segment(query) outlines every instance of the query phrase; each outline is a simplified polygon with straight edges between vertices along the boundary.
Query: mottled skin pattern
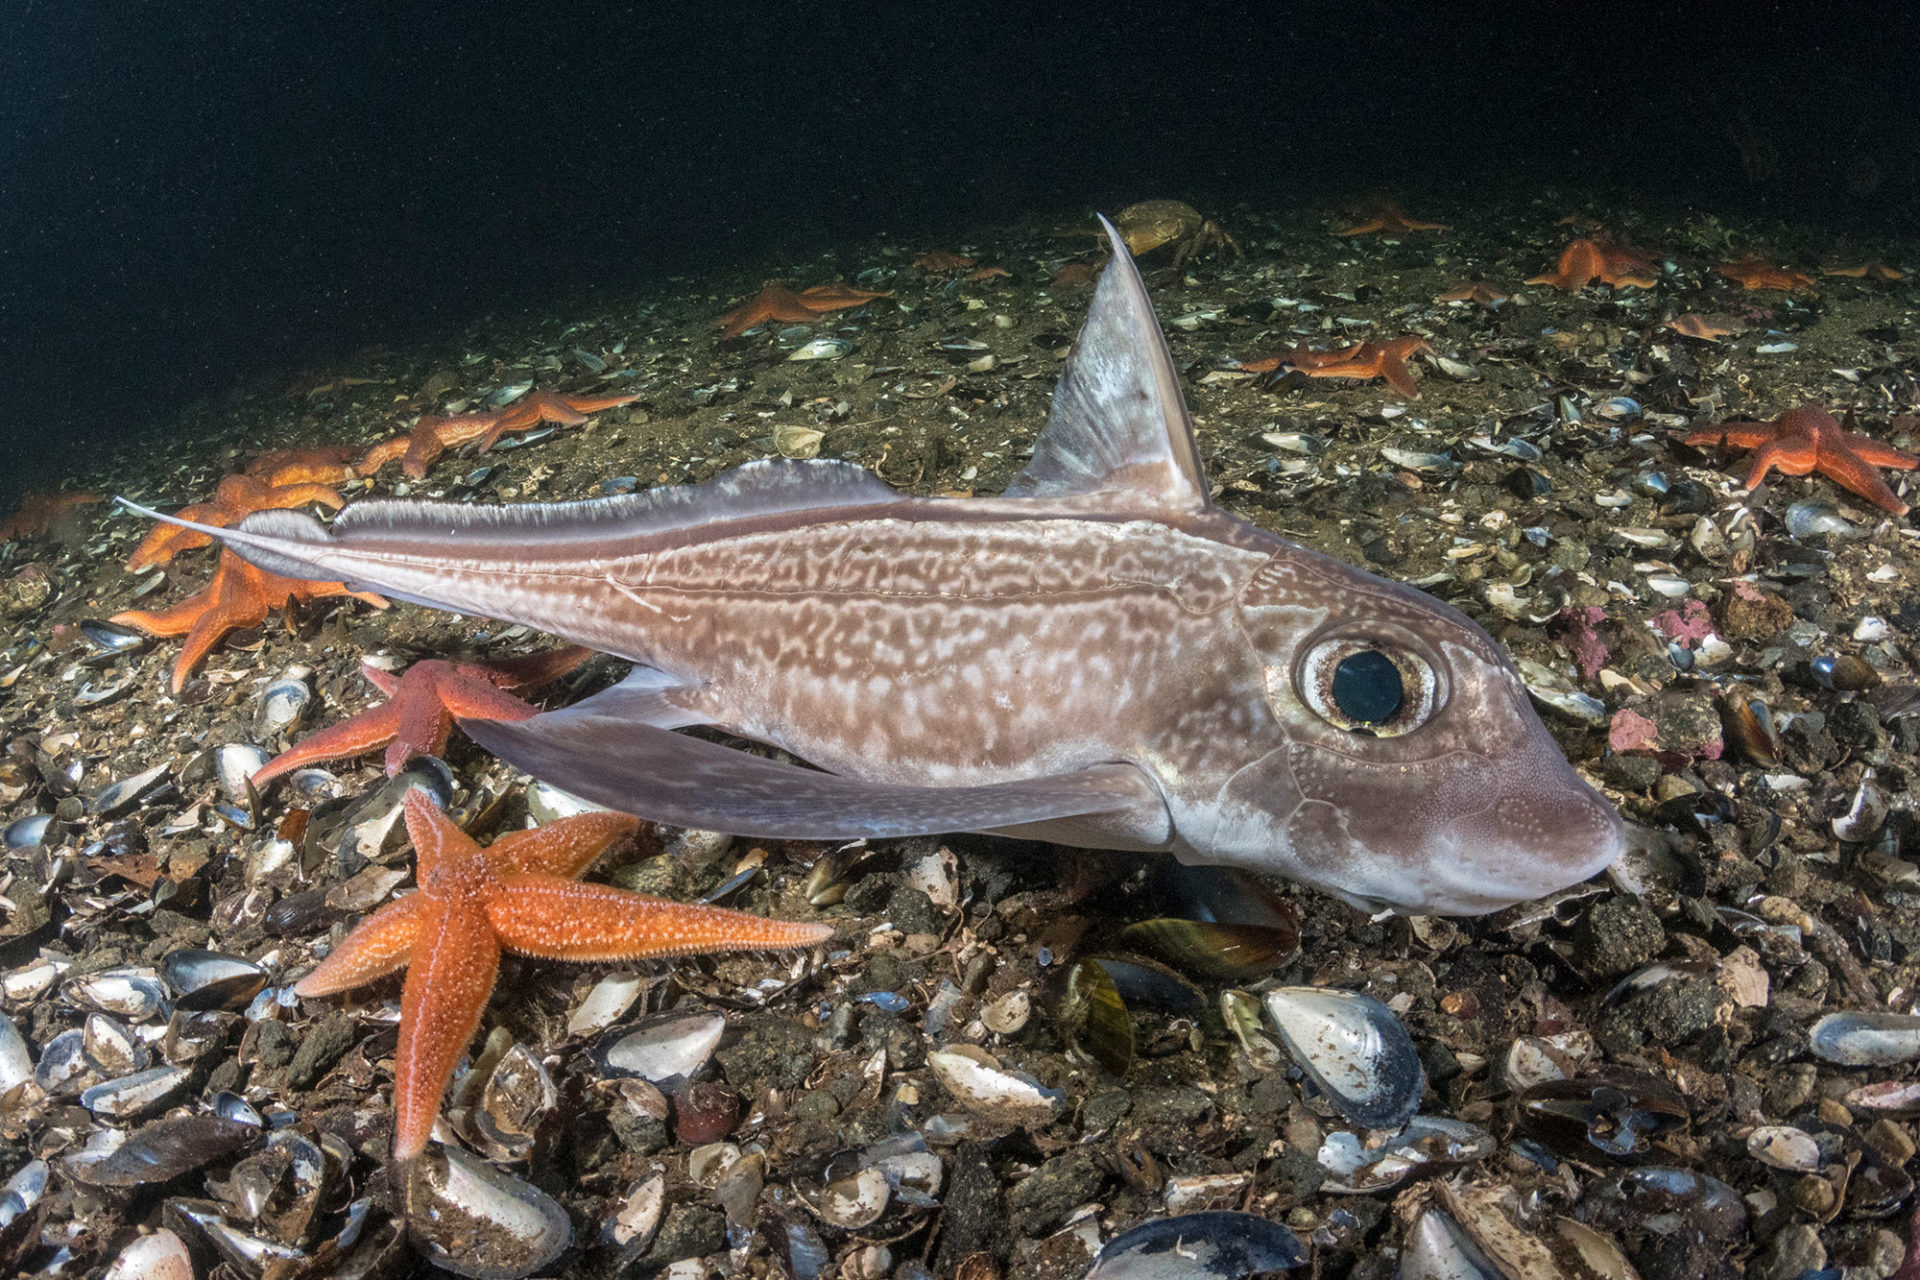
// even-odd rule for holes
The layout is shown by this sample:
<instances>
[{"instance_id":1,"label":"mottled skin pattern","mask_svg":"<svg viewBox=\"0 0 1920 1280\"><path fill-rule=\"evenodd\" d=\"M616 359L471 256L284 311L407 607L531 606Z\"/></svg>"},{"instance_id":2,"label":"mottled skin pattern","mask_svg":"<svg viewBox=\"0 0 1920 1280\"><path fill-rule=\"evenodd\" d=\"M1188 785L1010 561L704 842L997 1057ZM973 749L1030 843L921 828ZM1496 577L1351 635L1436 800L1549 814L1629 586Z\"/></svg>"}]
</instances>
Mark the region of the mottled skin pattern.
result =
<instances>
[{"instance_id":1,"label":"mottled skin pattern","mask_svg":"<svg viewBox=\"0 0 1920 1280\"><path fill-rule=\"evenodd\" d=\"M703 485L593 503L495 509L410 503L362 504L326 530L303 514L265 513L225 537L278 573L302 567L423 603L520 622L657 669L671 714L641 724L715 724L872 787L954 789L1122 774L1111 804L1049 807L1046 821L1006 817L977 825L1101 847L1170 850L1189 862L1229 865L1301 879L1360 904L1418 911L1478 913L1564 887L1605 866L1623 847L1618 817L1569 767L1533 712L1518 677L1486 633L1448 606L1267 534L1210 504L1175 372L1137 273L1114 236L1114 252L1031 464L1000 499L908 499L846 463L756 463ZM644 798L647 771L675 770L675 758L635 739L626 793L617 779L621 740L586 734L562 712L551 720L561 751L527 753L559 786L594 773L606 803ZM1374 730L1328 718L1329 680L1346 643L1392 657L1419 715ZM900 824L849 818L843 835L901 833ZM714 826L729 820L722 795L709 813Z\"/></svg>"}]
</instances>

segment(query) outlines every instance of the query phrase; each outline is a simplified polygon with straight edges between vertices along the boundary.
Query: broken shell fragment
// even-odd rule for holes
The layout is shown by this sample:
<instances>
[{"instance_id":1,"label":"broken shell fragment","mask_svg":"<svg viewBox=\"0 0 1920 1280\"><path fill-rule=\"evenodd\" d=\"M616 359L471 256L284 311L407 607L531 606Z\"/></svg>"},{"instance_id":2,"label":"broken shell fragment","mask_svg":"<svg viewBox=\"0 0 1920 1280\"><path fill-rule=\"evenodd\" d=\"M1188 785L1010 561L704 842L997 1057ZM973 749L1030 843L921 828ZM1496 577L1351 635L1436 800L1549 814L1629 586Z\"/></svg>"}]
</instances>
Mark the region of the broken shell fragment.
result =
<instances>
[{"instance_id":1,"label":"broken shell fragment","mask_svg":"<svg viewBox=\"0 0 1920 1280\"><path fill-rule=\"evenodd\" d=\"M190 1255L180 1237L170 1230L162 1228L152 1234L141 1236L123 1249L103 1275L102 1280L193 1280L194 1272Z\"/></svg>"},{"instance_id":2,"label":"broken shell fragment","mask_svg":"<svg viewBox=\"0 0 1920 1280\"><path fill-rule=\"evenodd\" d=\"M93 795L87 802L87 811L97 817L116 817L132 809L144 795L153 789L166 777L172 761L164 761L138 774L115 782Z\"/></svg>"},{"instance_id":3,"label":"broken shell fragment","mask_svg":"<svg viewBox=\"0 0 1920 1280\"><path fill-rule=\"evenodd\" d=\"M1782 1125L1766 1125L1754 1129L1748 1136L1746 1142L1748 1154L1757 1161L1772 1168L1789 1171L1815 1172L1822 1163L1820 1148L1813 1136L1798 1128Z\"/></svg>"},{"instance_id":4,"label":"broken shell fragment","mask_svg":"<svg viewBox=\"0 0 1920 1280\"><path fill-rule=\"evenodd\" d=\"M1825 1015L1812 1026L1809 1045L1816 1055L1826 1061L1848 1066L1884 1066L1920 1060L1920 1016L1883 1012L1849 1011Z\"/></svg>"},{"instance_id":5,"label":"broken shell fragment","mask_svg":"<svg viewBox=\"0 0 1920 1280\"><path fill-rule=\"evenodd\" d=\"M73 1006L94 1009L137 1022L163 1015L168 1006L167 992L156 971L150 968L133 967L103 970L66 981L60 987L61 1000Z\"/></svg>"},{"instance_id":6,"label":"broken shell fragment","mask_svg":"<svg viewBox=\"0 0 1920 1280\"><path fill-rule=\"evenodd\" d=\"M3 1014L0 1014L0 1096L4 1096L16 1086L32 1078L34 1073L34 1065L29 1047L13 1022Z\"/></svg>"},{"instance_id":7,"label":"broken shell fragment","mask_svg":"<svg viewBox=\"0 0 1920 1280\"><path fill-rule=\"evenodd\" d=\"M248 803L252 777L264 767L272 757L266 750L252 744L242 743L227 743L214 750L215 774L222 792L227 798L237 804Z\"/></svg>"},{"instance_id":8,"label":"broken shell fragment","mask_svg":"<svg viewBox=\"0 0 1920 1280\"><path fill-rule=\"evenodd\" d=\"M595 1060L604 1073L618 1077L636 1077L657 1085L696 1076L712 1054L726 1028L725 1015L711 1010L670 1014L652 1019L637 1027L609 1033L595 1052Z\"/></svg>"},{"instance_id":9,"label":"broken shell fragment","mask_svg":"<svg viewBox=\"0 0 1920 1280\"><path fill-rule=\"evenodd\" d=\"M97 1116L114 1120L127 1119L151 1110L168 1101L188 1083L191 1073L182 1067L159 1066L96 1085L80 1093L80 1103Z\"/></svg>"},{"instance_id":10,"label":"broken shell fragment","mask_svg":"<svg viewBox=\"0 0 1920 1280\"><path fill-rule=\"evenodd\" d=\"M1265 994L1266 1008L1289 1054L1339 1112L1351 1122L1372 1129L1398 1129L1418 1111L1427 1081L1412 1041L1399 1019L1383 1003L1356 992L1308 987L1283 987Z\"/></svg>"},{"instance_id":11,"label":"broken shell fragment","mask_svg":"<svg viewBox=\"0 0 1920 1280\"><path fill-rule=\"evenodd\" d=\"M290 667L264 689L253 724L254 737L270 741L279 735L295 732L304 721L312 700L312 690L308 682L313 669L300 665Z\"/></svg>"},{"instance_id":12,"label":"broken shell fragment","mask_svg":"<svg viewBox=\"0 0 1920 1280\"><path fill-rule=\"evenodd\" d=\"M482 1137L499 1149L503 1158L521 1159L531 1150L539 1124L558 1100L558 1091L544 1064L524 1046L516 1043L494 1066L473 1116L474 1126Z\"/></svg>"},{"instance_id":13,"label":"broken shell fragment","mask_svg":"<svg viewBox=\"0 0 1920 1280\"><path fill-rule=\"evenodd\" d=\"M850 1230L866 1227L879 1219L885 1212L891 1196L891 1188L885 1175L879 1169L870 1167L826 1186L821 1192L818 1210L822 1219L831 1225Z\"/></svg>"},{"instance_id":14,"label":"broken shell fragment","mask_svg":"<svg viewBox=\"0 0 1920 1280\"><path fill-rule=\"evenodd\" d=\"M1444 1118L1415 1116L1400 1133L1376 1145L1368 1145L1361 1136L1347 1131L1334 1131L1326 1136L1317 1155L1318 1162L1330 1175L1323 1187L1332 1192L1368 1193L1388 1189L1399 1184L1413 1172L1461 1165L1487 1158L1498 1146L1492 1135L1472 1124Z\"/></svg>"},{"instance_id":15,"label":"broken shell fragment","mask_svg":"<svg viewBox=\"0 0 1920 1280\"><path fill-rule=\"evenodd\" d=\"M1060 1091L1047 1089L1025 1073L1004 1071L996 1058L972 1046L959 1045L927 1054L928 1065L941 1084L966 1110L992 1122L1031 1128L1045 1127L1063 1112L1066 1098Z\"/></svg>"},{"instance_id":16,"label":"broken shell fragment","mask_svg":"<svg viewBox=\"0 0 1920 1280\"><path fill-rule=\"evenodd\" d=\"M519 1280L547 1266L570 1246L572 1226L566 1211L545 1192L501 1172L463 1150L434 1144L412 1163L406 1189L406 1216L409 1235L418 1250L435 1265L471 1280Z\"/></svg>"},{"instance_id":17,"label":"broken shell fragment","mask_svg":"<svg viewBox=\"0 0 1920 1280\"><path fill-rule=\"evenodd\" d=\"M1084 1280L1232 1280L1260 1273L1296 1268L1307 1261L1307 1250L1298 1237L1284 1225L1246 1212L1211 1211L1149 1221L1108 1240Z\"/></svg>"}]
</instances>

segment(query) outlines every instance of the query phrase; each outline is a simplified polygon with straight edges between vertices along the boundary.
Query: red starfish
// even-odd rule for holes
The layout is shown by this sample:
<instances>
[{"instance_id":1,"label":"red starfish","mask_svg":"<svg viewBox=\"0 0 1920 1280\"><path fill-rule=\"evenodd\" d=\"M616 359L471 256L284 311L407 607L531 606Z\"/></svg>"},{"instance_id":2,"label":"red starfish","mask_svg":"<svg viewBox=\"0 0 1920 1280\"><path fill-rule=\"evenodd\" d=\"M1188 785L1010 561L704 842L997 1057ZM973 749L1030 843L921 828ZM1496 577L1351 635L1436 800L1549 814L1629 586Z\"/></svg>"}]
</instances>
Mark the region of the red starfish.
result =
<instances>
[{"instance_id":1,"label":"red starfish","mask_svg":"<svg viewBox=\"0 0 1920 1280\"><path fill-rule=\"evenodd\" d=\"M1493 288L1483 282L1475 281L1460 286L1437 297L1435 302L1470 302L1487 307L1491 307L1507 299L1509 295Z\"/></svg>"},{"instance_id":2,"label":"red starfish","mask_svg":"<svg viewBox=\"0 0 1920 1280\"><path fill-rule=\"evenodd\" d=\"M1651 257L1642 251L1619 245L1603 245L1591 239L1576 239L1565 248L1554 272L1527 279L1528 284L1547 284L1568 292L1578 292L1595 279L1616 287L1631 285L1644 288L1651 288L1657 279L1651 268Z\"/></svg>"},{"instance_id":3,"label":"red starfish","mask_svg":"<svg viewBox=\"0 0 1920 1280\"><path fill-rule=\"evenodd\" d=\"M406 966L395 1071L395 1160L407 1161L425 1150L448 1078L476 1031L495 984L502 950L543 958L588 962L636 960L725 951L792 949L819 944L834 933L830 925L770 920L736 911L684 904L576 880L608 846L636 831L639 821L622 813L586 814L503 836L484 850L435 807L425 793L414 788L404 798L405 821L416 852L418 892L374 912L293 989L302 998L329 995L360 986Z\"/></svg>"},{"instance_id":4,"label":"red starfish","mask_svg":"<svg viewBox=\"0 0 1920 1280\"><path fill-rule=\"evenodd\" d=\"M1410 355L1432 349L1425 339L1411 335L1384 342L1364 341L1339 351L1317 352L1310 350L1303 341L1289 353L1241 364L1239 368L1254 372L1273 372L1286 365L1305 373L1308 377L1366 379L1383 378L1396 390L1411 399L1419 398L1419 390L1405 361Z\"/></svg>"},{"instance_id":5,"label":"red starfish","mask_svg":"<svg viewBox=\"0 0 1920 1280\"><path fill-rule=\"evenodd\" d=\"M1387 231L1420 230L1445 230L1447 225L1412 218L1396 201L1382 197L1367 202L1359 211L1362 222L1335 233L1343 237Z\"/></svg>"},{"instance_id":6,"label":"red starfish","mask_svg":"<svg viewBox=\"0 0 1920 1280\"><path fill-rule=\"evenodd\" d=\"M1692 432L1685 438L1688 445L1726 444L1756 452L1744 487L1754 490L1772 469L1795 476L1817 472L1899 517L1910 511L1875 470L1880 467L1910 470L1920 467L1920 458L1848 429L1853 421L1850 413L1845 427L1820 406L1809 404L1785 412L1772 423L1736 421Z\"/></svg>"},{"instance_id":7,"label":"red starfish","mask_svg":"<svg viewBox=\"0 0 1920 1280\"><path fill-rule=\"evenodd\" d=\"M384 609L387 603L381 596L349 590L340 582L316 582L287 578L265 572L223 548L212 579L204 590L165 610L154 612L135 610L114 614L113 623L133 626L159 637L185 635L184 645L172 671L171 688L177 694L197 664L228 631L264 622L271 610L294 600L306 601L324 597L351 596Z\"/></svg>"},{"instance_id":8,"label":"red starfish","mask_svg":"<svg viewBox=\"0 0 1920 1280\"><path fill-rule=\"evenodd\" d=\"M947 274L974 266L975 260L969 256L943 251L932 251L914 258L912 265L927 274Z\"/></svg>"},{"instance_id":9,"label":"red starfish","mask_svg":"<svg viewBox=\"0 0 1920 1280\"><path fill-rule=\"evenodd\" d=\"M1877 259L1870 259L1863 263L1850 267L1831 267L1823 270L1822 275L1846 277L1883 282L1891 282L1905 279L1906 273L1897 269L1889 267Z\"/></svg>"},{"instance_id":10,"label":"red starfish","mask_svg":"<svg viewBox=\"0 0 1920 1280\"><path fill-rule=\"evenodd\" d=\"M281 449L262 452L250 460L244 468L245 474L259 478L271 488L298 483L338 484L358 477L352 461L359 449L351 444L300 449Z\"/></svg>"},{"instance_id":11,"label":"red starfish","mask_svg":"<svg viewBox=\"0 0 1920 1280\"><path fill-rule=\"evenodd\" d=\"M88 493L60 494L29 492L23 499L18 509L0 522L0 542L19 540L31 535L44 534L69 511L80 506L99 503L103 500L100 495Z\"/></svg>"},{"instance_id":12,"label":"red starfish","mask_svg":"<svg viewBox=\"0 0 1920 1280\"><path fill-rule=\"evenodd\" d=\"M1790 291L1812 287L1813 277L1799 271L1776 267L1751 255L1737 261L1718 266L1714 269L1720 274L1739 283L1747 290L1771 290Z\"/></svg>"},{"instance_id":13,"label":"red starfish","mask_svg":"<svg viewBox=\"0 0 1920 1280\"><path fill-rule=\"evenodd\" d=\"M295 483L275 486L252 475L233 475L219 481L212 502L189 505L176 514L181 518L226 528L255 511L298 507L317 502L336 510L344 505L344 498L333 489L319 483ZM169 562L176 553L211 544L211 536L164 523L155 526L127 560L127 569L136 572L148 567Z\"/></svg>"},{"instance_id":14,"label":"red starfish","mask_svg":"<svg viewBox=\"0 0 1920 1280\"><path fill-rule=\"evenodd\" d=\"M363 663L362 674L388 696L388 701L313 734L267 763L252 779L256 788L305 765L355 757L386 746L384 766L391 777L415 754L442 755L456 716L516 721L531 717L536 709L512 694L550 683L577 668L595 651L574 646L497 662L455 662L433 659L417 662L400 675Z\"/></svg>"},{"instance_id":15,"label":"red starfish","mask_svg":"<svg viewBox=\"0 0 1920 1280\"><path fill-rule=\"evenodd\" d=\"M859 290L840 284L818 285L798 293L777 282L768 282L758 296L719 317L716 322L722 327L721 340L730 340L767 321L806 323L814 321L823 313L857 306L872 300L893 295Z\"/></svg>"},{"instance_id":16,"label":"red starfish","mask_svg":"<svg viewBox=\"0 0 1920 1280\"><path fill-rule=\"evenodd\" d=\"M544 421L573 426L588 421L588 414L638 400L638 393L604 396L568 395L534 390L510 406L490 411L449 416L423 415L409 434L395 437L370 447L356 464L359 475L371 475L394 458L401 457L404 473L419 480L446 450L479 439L478 452L487 452L504 434L527 430Z\"/></svg>"}]
</instances>

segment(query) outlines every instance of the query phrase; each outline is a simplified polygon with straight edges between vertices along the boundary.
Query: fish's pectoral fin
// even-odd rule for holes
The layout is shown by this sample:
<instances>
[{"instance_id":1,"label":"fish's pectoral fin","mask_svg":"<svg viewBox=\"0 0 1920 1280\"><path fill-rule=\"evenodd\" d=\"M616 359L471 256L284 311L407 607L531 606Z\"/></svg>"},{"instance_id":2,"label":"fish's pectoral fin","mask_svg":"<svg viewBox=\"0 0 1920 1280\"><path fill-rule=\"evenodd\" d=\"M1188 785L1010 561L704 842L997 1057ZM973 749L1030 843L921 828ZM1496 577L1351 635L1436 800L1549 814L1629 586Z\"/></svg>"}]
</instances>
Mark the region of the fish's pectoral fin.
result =
<instances>
[{"instance_id":1,"label":"fish's pectoral fin","mask_svg":"<svg viewBox=\"0 0 1920 1280\"><path fill-rule=\"evenodd\" d=\"M1035 443L1032 460L1007 486L1006 496L1055 499L1096 498L1103 508L1149 515L1201 511L1210 505L1209 490L1179 376L1140 273L1117 230L1101 217L1112 253L1057 385L1048 422Z\"/></svg>"},{"instance_id":2,"label":"fish's pectoral fin","mask_svg":"<svg viewBox=\"0 0 1920 1280\"><path fill-rule=\"evenodd\" d=\"M463 719L462 728L481 745L509 763L573 795L665 825L713 830L757 838L826 840L897 837L1005 828L1094 814L1126 814L1128 827L1144 832L1167 831L1171 826L1161 793L1140 769L1126 764L1099 765L1071 773L985 785L946 787L879 784L775 761L627 718L602 714L586 704L517 722Z\"/></svg>"}]
</instances>

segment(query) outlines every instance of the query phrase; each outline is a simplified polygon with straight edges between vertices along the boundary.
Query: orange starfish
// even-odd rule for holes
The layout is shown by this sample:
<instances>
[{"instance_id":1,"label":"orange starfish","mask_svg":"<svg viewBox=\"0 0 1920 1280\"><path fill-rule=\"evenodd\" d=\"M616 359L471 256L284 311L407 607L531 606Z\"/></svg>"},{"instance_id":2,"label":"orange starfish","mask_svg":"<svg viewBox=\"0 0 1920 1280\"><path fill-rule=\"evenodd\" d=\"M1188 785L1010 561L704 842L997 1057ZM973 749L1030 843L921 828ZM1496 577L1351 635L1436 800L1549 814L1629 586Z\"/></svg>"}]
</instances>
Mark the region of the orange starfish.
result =
<instances>
[{"instance_id":1,"label":"orange starfish","mask_svg":"<svg viewBox=\"0 0 1920 1280\"><path fill-rule=\"evenodd\" d=\"M1878 259L1871 259L1858 265L1849 267L1832 267L1823 269L1822 275L1867 279L1882 282L1894 282L1905 278L1905 272L1887 266Z\"/></svg>"},{"instance_id":2,"label":"orange starfish","mask_svg":"<svg viewBox=\"0 0 1920 1280\"><path fill-rule=\"evenodd\" d=\"M190 505L175 513L182 519L226 528L255 511L292 508L317 502L337 511L346 501L339 493L323 484L302 482L275 486L253 475L231 475L218 482L212 502ZM156 525L129 557L126 568L133 572L170 561L176 553L211 544L211 536L173 525Z\"/></svg>"},{"instance_id":3,"label":"orange starfish","mask_svg":"<svg viewBox=\"0 0 1920 1280\"><path fill-rule=\"evenodd\" d=\"M1727 326L1696 313L1685 313L1666 322L1665 327L1685 337L1712 342L1736 334L1739 330Z\"/></svg>"},{"instance_id":4,"label":"orange starfish","mask_svg":"<svg viewBox=\"0 0 1920 1280\"><path fill-rule=\"evenodd\" d=\"M1554 272L1527 279L1528 284L1547 284L1568 292L1578 292L1595 278L1615 287L1632 286L1650 289L1656 281L1650 256L1641 251L1618 245L1605 245L1590 239L1575 239L1565 249Z\"/></svg>"},{"instance_id":5,"label":"orange starfish","mask_svg":"<svg viewBox=\"0 0 1920 1280\"><path fill-rule=\"evenodd\" d=\"M456 716L518 722L535 714L535 709L512 694L545 685L571 672L593 655L593 650L575 646L497 662L455 662L433 659L415 663L400 675L363 663L362 674L388 697L388 701L315 733L266 764L251 778L256 788L305 765L354 757L385 747L384 766L390 777L416 754L442 755Z\"/></svg>"},{"instance_id":6,"label":"orange starfish","mask_svg":"<svg viewBox=\"0 0 1920 1280\"><path fill-rule=\"evenodd\" d=\"M965 279L974 282L980 282L996 278L1011 278L1011 273L1002 267L996 266L982 266L968 273Z\"/></svg>"},{"instance_id":7,"label":"orange starfish","mask_svg":"<svg viewBox=\"0 0 1920 1280\"><path fill-rule=\"evenodd\" d=\"M635 401L639 394L587 396L531 391L514 403L501 409L447 416L422 415L411 432L370 446L356 464L358 475L372 475L388 462L400 457L405 475L415 479L423 478L434 462L449 449L479 439L478 452L489 451L505 434L527 430L544 422L573 426L586 422L589 414Z\"/></svg>"},{"instance_id":8,"label":"orange starfish","mask_svg":"<svg viewBox=\"0 0 1920 1280\"><path fill-rule=\"evenodd\" d=\"M933 251L914 258L912 265L929 274L946 274L973 266L975 259L964 255L942 251Z\"/></svg>"},{"instance_id":9,"label":"orange starfish","mask_svg":"<svg viewBox=\"0 0 1920 1280\"><path fill-rule=\"evenodd\" d=\"M1714 267L1718 273L1741 284L1745 290L1769 290L1790 291L1812 287L1813 278L1803 272L1774 266L1749 254L1740 260Z\"/></svg>"},{"instance_id":10,"label":"orange starfish","mask_svg":"<svg viewBox=\"0 0 1920 1280\"><path fill-rule=\"evenodd\" d=\"M88 493L50 494L35 491L26 494L17 510L0 522L0 542L20 540L28 536L44 534L68 512L80 506L96 504L104 500L101 495Z\"/></svg>"},{"instance_id":11,"label":"orange starfish","mask_svg":"<svg viewBox=\"0 0 1920 1280\"><path fill-rule=\"evenodd\" d=\"M1372 200L1361 206L1359 215L1363 221L1334 234L1345 237L1387 231L1420 230L1445 230L1447 225L1413 218L1395 201L1383 197Z\"/></svg>"},{"instance_id":12,"label":"orange starfish","mask_svg":"<svg viewBox=\"0 0 1920 1280\"><path fill-rule=\"evenodd\" d=\"M1876 471L1880 466L1910 471L1920 466L1920 458L1850 430L1852 414L1844 425L1819 406L1810 404L1787 411L1771 423L1735 421L1692 432L1684 439L1688 445L1726 444L1756 451L1744 487L1754 490L1772 469L1794 477L1815 471L1899 517L1910 511Z\"/></svg>"},{"instance_id":13,"label":"orange starfish","mask_svg":"<svg viewBox=\"0 0 1920 1280\"><path fill-rule=\"evenodd\" d=\"M1284 365L1312 377L1322 378L1383 379L1396 390L1411 399L1420 398L1418 386L1405 362L1412 354L1431 350L1430 344L1419 336L1406 336L1385 342L1364 341L1338 351L1322 352L1311 351L1303 341L1289 353L1240 364L1239 368L1252 372L1275 372Z\"/></svg>"},{"instance_id":14,"label":"orange starfish","mask_svg":"<svg viewBox=\"0 0 1920 1280\"><path fill-rule=\"evenodd\" d=\"M862 291L842 284L817 285L798 293L776 282L768 282L756 297L719 317L716 322L722 327L721 340L730 340L759 325L771 321L806 323L816 320L822 313L858 306L878 298L891 297L891 293Z\"/></svg>"},{"instance_id":15,"label":"orange starfish","mask_svg":"<svg viewBox=\"0 0 1920 1280\"><path fill-rule=\"evenodd\" d=\"M338 484L358 477L352 461L359 449L351 444L303 449L281 449L262 452L249 461L243 469L245 474L259 478L272 488L298 483Z\"/></svg>"},{"instance_id":16,"label":"orange starfish","mask_svg":"<svg viewBox=\"0 0 1920 1280\"><path fill-rule=\"evenodd\" d=\"M171 688L177 694L197 664L229 630L262 623L272 610L294 600L307 601L324 597L351 596L384 609L388 603L378 595L348 590L343 583L298 580L267 573L223 548L211 582L201 592L165 610L154 612L136 610L121 612L110 620L117 624L133 626L158 637L186 636L172 673Z\"/></svg>"},{"instance_id":17,"label":"orange starfish","mask_svg":"<svg viewBox=\"0 0 1920 1280\"><path fill-rule=\"evenodd\" d=\"M482 435L477 452L488 452L506 434L528 430L544 422L562 425L579 425L587 422L590 414L631 403L640 398L639 393L590 396L565 394L534 390L498 411L498 420Z\"/></svg>"},{"instance_id":18,"label":"orange starfish","mask_svg":"<svg viewBox=\"0 0 1920 1280\"><path fill-rule=\"evenodd\" d=\"M493 991L503 950L541 958L586 962L625 961L740 950L787 950L817 945L834 933L831 925L771 920L727 909L689 905L577 880L606 848L636 831L639 821L621 813L590 813L502 836L485 850L464 833L417 788L404 797L405 823L416 851L418 891L371 914L293 990L302 999L330 995L364 985L406 966L395 1067L395 1159L404 1163L424 1151L448 1080L475 1033Z\"/></svg>"},{"instance_id":19,"label":"orange starfish","mask_svg":"<svg viewBox=\"0 0 1920 1280\"><path fill-rule=\"evenodd\" d=\"M1475 281L1460 286L1437 297L1435 302L1470 302L1486 307L1491 307L1507 299L1510 295L1495 289L1483 282Z\"/></svg>"},{"instance_id":20,"label":"orange starfish","mask_svg":"<svg viewBox=\"0 0 1920 1280\"><path fill-rule=\"evenodd\" d=\"M1051 280L1053 284L1063 287L1074 287L1090 283L1098 277L1103 263L1083 262L1076 261L1065 264L1052 273Z\"/></svg>"}]
</instances>

